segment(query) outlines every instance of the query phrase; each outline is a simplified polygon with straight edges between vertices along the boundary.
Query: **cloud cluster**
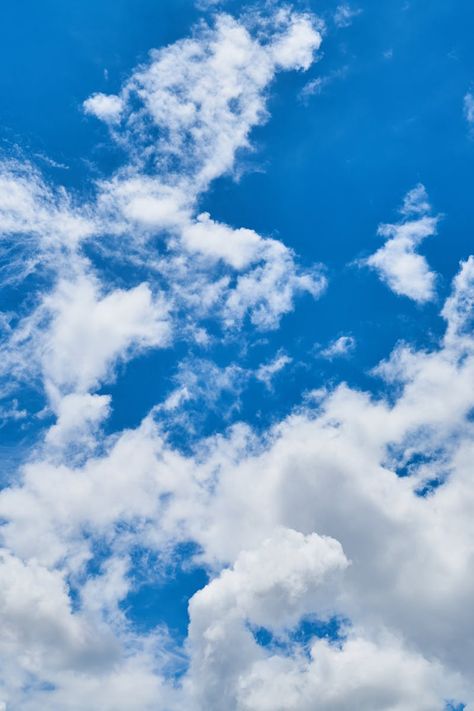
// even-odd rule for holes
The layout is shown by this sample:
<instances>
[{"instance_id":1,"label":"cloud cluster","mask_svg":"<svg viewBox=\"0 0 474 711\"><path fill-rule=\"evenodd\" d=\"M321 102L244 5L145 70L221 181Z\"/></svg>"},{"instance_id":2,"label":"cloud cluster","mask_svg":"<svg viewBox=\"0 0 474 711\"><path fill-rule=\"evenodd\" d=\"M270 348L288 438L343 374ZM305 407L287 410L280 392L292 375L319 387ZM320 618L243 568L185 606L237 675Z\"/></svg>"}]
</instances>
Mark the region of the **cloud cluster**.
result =
<instances>
[{"instance_id":1,"label":"cloud cluster","mask_svg":"<svg viewBox=\"0 0 474 711\"><path fill-rule=\"evenodd\" d=\"M220 13L214 26L199 26L192 37L151 53L115 97L95 94L84 102L85 112L104 121L126 156L126 165L98 185L95 199L80 205L62 190L49 188L33 168L5 162L1 167L0 232L21 242L35 280L32 301L6 317L1 375L7 380L42 387L53 421L14 479L0 491L0 704L9 709L220 711L349 711L443 711L450 699L474 708L472 668L474 630L472 550L474 363L474 258L463 261L441 313L446 323L445 335L432 350L417 350L402 342L372 373L383 383L380 396L341 384L308 395L306 403L262 434L241 422L183 452L168 439L162 419L180 416L193 398L210 410L224 390L235 391L252 378L271 388L273 377L292 362L283 350L251 372L234 363L222 368L201 357L182 361L173 392L134 428L106 435L99 428L115 403L99 388L118 375L118 365L147 350L169 347L177 337L205 347L213 337L224 341L246 324L255 331L276 328L300 291L318 296L326 283L318 267L301 270L292 251L275 239L218 222L199 209L199 198L216 177L233 171L239 150L250 147L250 130L267 118L265 98L276 71L308 69L321 42L318 20L309 15L279 9L239 21ZM422 185L407 194L399 222L379 228L387 243L366 261L394 291L421 303L434 298L435 276L416 249L437 227ZM127 600L140 584L136 560L143 558L147 576L156 581L164 559L179 568L179 550L193 543L186 565L205 567L210 581L189 600L189 629L182 646L164 626L138 630L127 612ZM352 336L342 335L320 353L328 359L347 354L356 345ZM307 641L298 633L304 623L314 625ZM339 634L320 633L336 620ZM211 319L217 335L209 336L204 325Z\"/></svg>"},{"instance_id":2,"label":"cloud cluster","mask_svg":"<svg viewBox=\"0 0 474 711\"><path fill-rule=\"evenodd\" d=\"M368 709L443 709L444 698L474 699L470 678L471 640L465 629L474 622L469 615L474 579L470 572L472 477L472 429L474 350L472 335L473 259L463 264L443 311L448 324L444 340L434 352L416 351L401 345L377 371L400 395L378 399L342 385L326 395L316 408L293 414L260 440L245 426L234 426L225 437L210 439L200 453L187 457L168 446L151 418L109 444L107 452L75 468L39 460L29 464L18 487L3 490L0 499L5 556L3 565L36 566L34 574L48 586L50 570L63 597L66 630L73 619L89 654L100 655L112 631L130 649L118 602L125 598L133 582L127 575L127 552L138 544L158 551L191 539L199 545L201 561L220 573L191 600L188 649L191 667L174 693L165 676L150 671L150 657L137 655L147 670L149 689L166 688L171 708L219 708L219 698L235 709L311 708L317 698L322 708L349 708L355 697ZM313 637L309 653L296 645L290 655L258 645L251 628L263 627L284 638L308 614L324 620L334 615L350 621L344 638L337 644ZM80 590L84 567L94 554L94 541L109 548L108 561L82 588L78 612L67 611L66 581ZM63 698L72 672L58 671L46 655L39 668L41 675L59 688L45 697L44 708ZM105 629L95 639L86 635L98 613ZM91 685L98 670L81 671ZM104 653L109 663L113 652Z\"/></svg>"}]
</instances>

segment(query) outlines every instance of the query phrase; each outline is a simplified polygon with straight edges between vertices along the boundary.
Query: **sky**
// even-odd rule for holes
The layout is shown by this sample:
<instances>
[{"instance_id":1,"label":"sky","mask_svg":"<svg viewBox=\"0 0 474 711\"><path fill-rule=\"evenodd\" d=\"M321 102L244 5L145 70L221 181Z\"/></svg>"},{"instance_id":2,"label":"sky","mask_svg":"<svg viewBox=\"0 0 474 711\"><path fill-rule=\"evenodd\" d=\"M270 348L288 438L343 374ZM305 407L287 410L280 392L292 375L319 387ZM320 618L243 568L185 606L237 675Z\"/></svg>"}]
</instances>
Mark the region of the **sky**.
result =
<instances>
[{"instance_id":1,"label":"sky","mask_svg":"<svg viewBox=\"0 0 474 711\"><path fill-rule=\"evenodd\" d=\"M474 202L471 195L474 173L474 8L466 1L222 0L5 0L0 11L0 371L0 711L224 711L474 711L473 519L474 403Z\"/></svg>"}]
</instances>

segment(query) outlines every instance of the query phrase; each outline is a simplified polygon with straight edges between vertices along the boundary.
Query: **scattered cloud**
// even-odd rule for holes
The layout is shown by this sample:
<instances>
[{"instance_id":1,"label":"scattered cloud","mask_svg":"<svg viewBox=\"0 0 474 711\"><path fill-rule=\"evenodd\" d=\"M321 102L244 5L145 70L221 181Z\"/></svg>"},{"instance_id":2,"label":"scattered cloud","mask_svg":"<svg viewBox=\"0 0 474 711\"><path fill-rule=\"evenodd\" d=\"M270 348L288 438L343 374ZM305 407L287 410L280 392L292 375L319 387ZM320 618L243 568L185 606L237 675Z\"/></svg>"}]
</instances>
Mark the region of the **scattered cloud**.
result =
<instances>
[{"instance_id":1,"label":"scattered cloud","mask_svg":"<svg viewBox=\"0 0 474 711\"><path fill-rule=\"evenodd\" d=\"M467 121L469 125L474 125L474 93L468 92L464 98L464 114Z\"/></svg>"},{"instance_id":2,"label":"scattered cloud","mask_svg":"<svg viewBox=\"0 0 474 711\"><path fill-rule=\"evenodd\" d=\"M339 5L338 5L334 14L334 21L335 25L339 28L344 28L349 27L352 23L354 18L360 15L363 11L359 8L353 8L349 3L344 3Z\"/></svg>"},{"instance_id":3,"label":"scattered cloud","mask_svg":"<svg viewBox=\"0 0 474 711\"><path fill-rule=\"evenodd\" d=\"M405 296L419 303L431 302L435 297L436 275L430 269L425 257L417 253L416 249L425 238L436 234L439 217L430 215L431 209L425 187L420 184L406 195L401 210L402 220L394 224L384 224L379 227L378 234L388 239L385 244L365 261L366 265L377 271L380 277L394 293Z\"/></svg>"},{"instance_id":4,"label":"scattered cloud","mask_svg":"<svg viewBox=\"0 0 474 711\"><path fill-rule=\"evenodd\" d=\"M338 80L346 78L349 72L349 66L346 65L325 75L317 77L311 80L306 84L305 84L300 93L300 98L303 100L307 100L310 96L317 95L321 95L329 85Z\"/></svg>"},{"instance_id":5,"label":"scattered cloud","mask_svg":"<svg viewBox=\"0 0 474 711\"><path fill-rule=\"evenodd\" d=\"M255 373L255 377L266 385L267 389L272 387L272 381L275 375L283 370L288 365L292 363L292 358L284 353L280 352L269 362L259 366Z\"/></svg>"},{"instance_id":6,"label":"scattered cloud","mask_svg":"<svg viewBox=\"0 0 474 711\"><path fill-rule=\"evenodd\" d=\"M97 182L95 194L85 199L49 184L29 162L3 161L0 165L0 231L10 266L0 273L6 284L23 282L30 291L16 311L2 314L1 376L9 400L0 417L23 421L32 414L8 388L36 388L45 398L44 428L16 474L0 491L0 709L129 710L160 710L301 711L346 709L432 711L454 697L473 705L471 612L474 584L472 561L473 520L474 396L474 258L462 262L441 311L446 331L430 349L400 343L371 373L383 384L378 395L344 383L322 386L263 432L236 420L222 432L187 440L184 448L172 438L174 424L190 435L195 415L238 413L242 387L257 380L269 388L293 359L282 349L260 364L244 367L227 355L253 333L276 328L302 292L318 298L327 284L322 266L301 267L294 252L277 239L219 221L200 207L200 200L216 178L235 173L239 152L251 147L251 130L268 119L268 90L279 70L308 70L321 44L320 22L311 15L271 6L240 21L218 12L212 25L200 24L191 36L154 52L130 75L117 95L94 94L83 103L86 114L104 121L126 158L121 168ZM398 221L378 228L386 243L365 261L394 292L422 304L435 298L436 276L417 250L424 239L436 233L437 225L425 188L419 184L405 196ZM104 427L115 401L102 387L117 378L120 365L145 352L168 348L179 340L187 355L176 359L171 391L134 426L110 433ZM184 646L164 625L139 628L130 617L130 597L160 566L161 558L207 571L208 581L189 599L189 626ZM355 337L344 333L318 353L330 359L348 355L356 346ZM337 8L335 23L345 27L358 12L345 3ZM336 619L342 631L336 640L318 630ZM220 366L201 351L215 341L220 346ZM305 623L314 627L307 641L300 632ZM306 94L317 93L323 84L309 84ZM183 564L178 551L193 544Z\"/></svg>"},{"instance_id":7,"label":"scattered cloud","mask_svg":"<svg viewBox=\"0 0 474 711\"><path fill-rule=\"evenodd\" d=\"M330 360L335 358L347 356L356 348L356 341L351 335L343 335L334 340L326 347L319 352L321 356Z\"/></svg>"}]
</instances>

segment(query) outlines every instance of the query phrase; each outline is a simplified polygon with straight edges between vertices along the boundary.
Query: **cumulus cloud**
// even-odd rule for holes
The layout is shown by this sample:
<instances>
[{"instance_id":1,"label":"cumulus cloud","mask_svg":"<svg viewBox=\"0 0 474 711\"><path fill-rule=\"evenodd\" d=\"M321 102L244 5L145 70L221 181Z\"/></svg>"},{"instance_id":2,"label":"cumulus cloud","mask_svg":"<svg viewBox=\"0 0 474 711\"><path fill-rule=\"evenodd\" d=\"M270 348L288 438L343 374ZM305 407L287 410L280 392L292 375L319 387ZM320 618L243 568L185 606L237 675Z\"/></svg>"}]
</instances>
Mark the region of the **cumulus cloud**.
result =
<instances>
[{"instance_id":1,"label":"cumulus cloud","mask_svg":"<svg viewBox=\"0 0 474 711\"><path fill-rule=\"evenodd\" d=\"M1 168L0 225L6 239L21 237L28 255L48 257L48 272L35 286L33 303L4 318L3 378L42 387L54 418L13 479L0 492L0 626L0 699L7 709L139 709L259 711L361 708L376 711L441 711L449 698L474 704L472 673L473 644L472 501L474 343L473 338L474 258L463 261L441 313L447 325L443 338L429 351L401 344L372 373L383 385L379 396L340 383L322 391L262 433L240 423L181 450L166 431L167 418L179 418L193 402L207 411L220 407L220 393L229 392L234 407L243 383L258 379L269 387L290 360L283 350L252 370L233 362L222 367L192 355L178 364L174 390L133 428L107 435L100 428L115 402L99 388L117 376L117 365L146 350L168 347L176 337L206 346L214 337L225 348L244 323L258 331L277 327L299 293L320 294L326 281L319 265L301 269L295 254L280 241L245 227L228 226L199 209L199 198L216 177L233 172L239 151L250 146L250 129L267 119L267 90L278 70L306 70L321 42L320 25L314 17L284 9L252 17L245 23L219 13L213 26L200 25L192 37L155 51L134 71L117 96L92 95L83 110L107 122L113 139L125 149L128 163L97 184L97 197L82 206L62 189L51 189L29 165L6 164ZM161 555L174 561L180 546L192 542L196 548L185 564L205 567L210 581L189 601L189 628L184 646L171 639L166 627L140 631L127 614L127 599L140 583L134 577L134 563L142 551L148 575L154 575ZM395 292L421 302L434 298L434 275L415 248L437 229L425 189L420 184L405 197L399 222L379 228L386 242L367 262ZM297 631L308 619L323 624L338 619L342 632L333 638L323 637L316 626L306 642ZM345 334L326 346L325 357L345 355L356 343ZM261 629L274 641L263 645Z\"/></svg>"},{"instance_id":2,"label":"cumulus cloud","mask_svg":"<svg viewBox=\"0 0 474 711\"><path fill-rule=\"evenodd\" d=\"M102 93L96 93L83 102L83 107L86 114L91 114L96 116L103 121L113 123L117 122L120 118L123 107L120 97L110 95L106 95Z\"/></svg>"},{"instance_id":3,"label":"cumulus cloud","mask_svg":"<svg viewBox=\"0 0 474 711\"><path fill-rule=\"evenodd\" d=\"M0 497L0 514L9 523L3 530L4 543L14 555L48 565L67 559L69 570L78 570L90 552L91 539L82 537L85 529L121 548L122 533L154 548L182 540L196 540L211 568L232 564L192 600L190 638L191 669L179 694L214 709L218 698L227 698L231 709L265 709L266 698L278 684L287 709L310 708L316 697L329 708L345 708L353 693L371 708L442 708L443 698L474 698L470 682L471 643L465 632L474 581L469 573L470 485L469 469L472 456L472 390L467 386L474 374L471 337L463 329L472 315L471 260L463 265L443 312L448 322L445 343L431 352L398 349L380 369L381 377L401 384L400 396L392 403L341 385L323 399L315 412L299 412L278 425L265 442L258 442L248 429L236 427L226 436L210 441L196 459L171 450L161 439L156 425L147 420L137 431L124 433L103 456L73 469L40 461L30 464L19 487L5 490ZM346 641L339 648L314 639L309 657L283 657L259 646L251 631L252 624L276 630L290 627L306 614L343 616L353 622ZM419 493L438 476L440 486L429 496ZM107 583L97 575L95 597ZM410 476L396 475L409 466ZM404 678L405 684L393 684L393 678ZM326 580L327 570L340 571ZM445 624L434 624L441 614ZM362 668L372 671L361 677Z\"/></svg>"},{"instance_id":4,"label":"cumulus cloud","mask_svg":"<svg viewBox=\"0 0 474 711\"><path fill-rule=\"evenodd\" d=\"M401 210L402 220L394 224L384 224L379 227L378 234L387 239L384 245L365 261L367 265L377 271L380 277L394 293L405 296L419 303L425 303L435 298L436 274L431 271L425 258L416 251L421 242L426 238L436 234L439 217L429 215L431 208L425 188L420 184L406 195Z\"/></svg>"}]
</instances>

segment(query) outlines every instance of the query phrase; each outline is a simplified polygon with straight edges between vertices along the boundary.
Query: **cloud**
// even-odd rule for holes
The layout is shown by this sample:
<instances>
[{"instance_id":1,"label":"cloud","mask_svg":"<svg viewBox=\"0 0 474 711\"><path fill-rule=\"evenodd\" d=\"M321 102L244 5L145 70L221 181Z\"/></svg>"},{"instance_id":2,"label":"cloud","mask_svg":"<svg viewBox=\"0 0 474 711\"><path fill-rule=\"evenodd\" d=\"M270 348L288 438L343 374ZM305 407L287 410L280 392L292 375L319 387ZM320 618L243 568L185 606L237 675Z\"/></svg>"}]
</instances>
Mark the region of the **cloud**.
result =
<instances>
[{"instance_id":1,"label":"cloud","mask_svg":"<svg viewBox=\"0 0 474 711\"><path fill-rule=\"evenodd\" d=\"M110 95L106 95L102 93L96 93L83 102L83 108L86 114L94 115L98 118L107 123L115 123L119 121L123 109L123 105L120 97Z\"/></svg>"},{"instance_id":2,"label":"cloud","mask_svg":"<svg viewBox=\"0 0 474 711\"><path fill-rule=\"evenodd\" d=\"M292 362L292 358L281 352L276 355L274 359L267 363L260 365L256 371L255 377L266 385L267 389L272 387L272 381L275 375L283 370L288 365Z\"/></svg>"},{"instance_id":3,"label":"cloud","mask_svg":"<svg viewBox=\"0 0 474 711\"><path fill-rule=\"evenodd\" d=\"M402 220L394 224L384 224L379 227L378 234L388 239L384 245L366 260L365 264L377 271L380 277L394 293L405 296L419 303L431 302L435 297L436 275L431 271L425 258L416 252L417 247L425 238L436 234L439 217L429 216L431 209L425 188L420 184L406 195L401 210Z\"/></svg>"},{"instance_id":4,"label":"cloud","mask_svg":"<svg viewBox=\"0 0 474 711\"><path fill-rule=\"evenodd\" d=\"M60 401L62 396L76 392L84 394L90 389L94 389L104 380L112 377L112 368L117 361L149 347L163 347L168 345L171 333L166 303L159 296L153 297L148 285L143 283L129 290L115 289L103 294L99 283L89 275L83 274L72 280L65 279L59 282L54 291L46 295L33 313L20 322L7 343L4 353L4 373L13 372L18 379L32 378L34 372L41 380L54 408Z\"/></svg>"},{"instance_id":5,"label":"cloud","mask_svg":"<svg viewBox=\"0 0 474 711\"><path fill-rule=\"evenodd\" d=\"M218 221L200 209L200 198L217 177L233 173L240 151L251 146L251 129L266 121L268 90L278 70L307 70L321 44L320 23L311 15L276 9L239 21L219 13L213 25L199 25L191 37L155 51L131 75L117 95L95 94L85 101L84 111L105 121L127 162L97 183L95 196L82 203L61 188L51 188L29 164L3 163L0 172L0 226L5 239L19 242L40 276L27 302L4 318L3 378L43 389L53 424L46 425L17 473L0 492L0 626L0 696L7 709L126 709L149 710L308 711L313 708L433 711L452 697L474 704L472 673L473 643L472 500L474 344L473 340L474 258L463 261L441 313L446 323L445 335L428 351L402 343L372 373L381 383L379 396L342 383L323 389L262 433L241 422L212 436L192 439L190 409L223 413L222 392L236 412L241 387L256 379L269 386L291 359L282 351L255 368L194 356L193 349L216 342L222 350L255 331L276 328L301 292L318 298L327 283L319 264L302 269L294 252L277 239ZM189 600L189 631L184 646L172 640L165 625L146 631L134 626L128 608L130 594L140 588L135 563L142 554L147 575L154 576L161 557L176 561L180 547L194 545L185 565L205 567L210 581ZM416 248L438 225L421 184L406 195L398 222L379 228L387 243L366 261L394 291L421 302L434 298L435 276ZM99 388L117 377L119 364L145 351L167 347L178 337L187 349L168 397L156 404L137 427L107 434L101 426L115 404ZM345 620L341 637L324 639L316 630L306 642L298 634L301 623ZM326 358L346 354L355 341L345 334L326 346ZM186 448L179 448L170 432L175 421L186 430ZM262 627L276 642L265 646L257 636Z\"/></svg>"},{"instance_id":6,"label":"cloud","mask_svg":"<svg viewBox=\"0 0 474 711\"><path fill-rule=\"evenodd\" d=\"M468 92L464 98L464 111L465 117L469 125L474 124L474 94Z\"/></svg>"},{"instance_id":7,"label":"cloud","mask_svg":"<svg viewBox=\"0 0 474 711\"><path fill-rule=\"evenodd\" d=\"M314 95L321 95L327 87L335 81L343 79L347 77L350 68L347 65L332 71L325 75L317 77L311 80L306 84L305 84L300 93L300 97L304 102Z\"/></svg>"},{"instance_id":8,"label":"cloud","mask_svg":"<svg viewBox=\"0 0 474 711\"><path fill-rule=\"evenodd\" d=\"M330 343L327 347L320 351L321 356L330 360L334 358L346 356L354 350L356 346L356 340L351 336L344 335L339 337Z\"/></svg>"},{"instance_id":9,"label":"cloud","mask_svg":"<svg viewBox=\"0 0 474 711\"><path fill-rule=\"evenodd\" d=\"M334 22L337 28L344 28L349 27L352 23L353 19L359 15L363 12L361 8L355 8L351 7L348 3L344 3L337 6L336 10L334 14Z\"/></svg>"},{"instance_id":10,"label":"cloud","mask_svg":"<svg viewBox=\"0 0 474 711\"><path fill-rule=\"evenodd\" d=\"M471 490L472 424L474 361L468 324L472 314L472 259L462 265L442 313L447 320L446 340L430 352L401 347L381 366L379 374L396 385L398 395L376 398L342 384L321 398L315 409L302 409L279 423L261 438L242 425L199 444L199 452L183 455L161 438L159 426L147 417L139 428L113 437L102 454L77 465L45 461L43 456L25 466L22 482L0 494L0 514L6 522L1 535L10 555L61 571L77 581L97 542L107 541L110 562L137 544L157 551L191 539L198 544L201 560L218 573L192 601L189 641L190 669L174 693L160 673L155 677L140 651L120 657L116 670L134 662L145 675L145 688L157 690L171 708L218 708L224 698L229 708L261 711L284 699L284 709L309 709L317 697L324 708L346 708L356 698L368 708L441 708L445 698L474 699L470 676L471 640L465 633L474 583L470 570ZM350 620L346 640L335 646L323 640L312 639L309 656L295 650L288 656L257 644L251 625L264 626L286 636L304 615L337 616ZM104 566L93 576L94 604L83 615L117 604L110 591L123 598L128 588ZM51 699L63 699L76 688L78 676L58 672ZM112 632L129 651L134 647L112 615L102 634ZM115 700L121 686L118 677L107 676L103 693ZM78 697L90 699L96 673L87 671ZM431 495L419 494L437 476L441 482ZM52 674L46 659L40 674ZM410 476L396 475L408 467Z\"/></svg>"},{"instance_id":11,"label":"cloud","mask_svg":"<svg viewBox=\"0 0 474 711\"><path fill-rule=\"evenodd\" d=\"M312 16L279 9L264 21L261 31L261 41L254 40L245 26L226 14L217 14L214 28L203 26L194 38L181 41L150 53L150 61L138 69L125 84L119 96L95 95L86 101L86 111L108 121L110 112L102 110L104 105L114 107L114 120L117 115L116 106L121 108L120 123L112 132L117 141L128 149L135 166L148 166L160 174L160 180L166 183L179 181L196 194L205 189L211 180L232 170L237 150L249 147L249 129L266 121L265 90L279 70L308 69L321 42L321 36Z\"/></svg>"},{"instance_id":12,"label":"cloud","mask_svg":"<svg viewBox=\"0 0 474 711\"><path fill-rule=\"evenodd\" d=\"M0 234L2 238L3 248L7 255L2 283L13 281L19 282L30 273L40 268L55 269L59 260L64 263L66 254L70 257L76 249L78 244L96 233L96 226L93 215L88 207L78 206L63 188L54 189L46 185L39 172L30 163L4 159L0 161Z\"/></svg>"}]
</instances>

